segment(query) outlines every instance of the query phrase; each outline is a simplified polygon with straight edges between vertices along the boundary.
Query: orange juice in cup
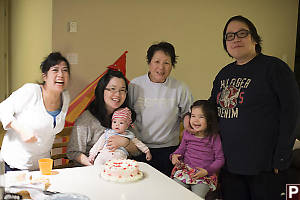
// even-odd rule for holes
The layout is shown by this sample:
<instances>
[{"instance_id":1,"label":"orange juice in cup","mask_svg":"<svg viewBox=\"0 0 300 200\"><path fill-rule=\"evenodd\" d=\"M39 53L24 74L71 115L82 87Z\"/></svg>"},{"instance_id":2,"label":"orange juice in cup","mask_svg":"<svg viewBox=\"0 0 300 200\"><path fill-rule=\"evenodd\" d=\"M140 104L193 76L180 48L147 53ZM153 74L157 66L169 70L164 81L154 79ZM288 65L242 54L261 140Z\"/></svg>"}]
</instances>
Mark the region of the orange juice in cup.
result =
<instances>
[{"instance_id":1,"label":"orange juice in cup","mask_svg":"<svg viewBox=\"0 0 300 200\"><path fill-rule=\"evenodd\" d=\"M51 172L53 164L53 160L50 158L41 158L43 159L39 159L39 166L40 170L43 175L51 175Z\"/></svg>"}]
</instances>

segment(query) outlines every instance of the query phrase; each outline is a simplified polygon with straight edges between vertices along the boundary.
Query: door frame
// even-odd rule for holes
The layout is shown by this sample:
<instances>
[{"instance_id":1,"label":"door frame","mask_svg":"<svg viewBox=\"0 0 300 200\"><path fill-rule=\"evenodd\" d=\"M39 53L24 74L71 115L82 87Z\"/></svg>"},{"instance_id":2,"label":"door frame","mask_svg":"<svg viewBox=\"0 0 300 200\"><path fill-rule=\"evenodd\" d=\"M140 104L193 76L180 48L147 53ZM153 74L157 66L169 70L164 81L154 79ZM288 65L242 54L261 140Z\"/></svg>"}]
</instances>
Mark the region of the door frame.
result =
<instances>
[{"instance_id":1,"label":"door frame","mask_svg":"<svg viewBox=\"0 0 300 200\"><path fill-rule=\"evenodd\" d=\"M0 0L0 45L0 95L0 102L4 100L8 96L9 92L9 81L8 60L8 9L8 0Z\"/></svg>"}]
</instances>

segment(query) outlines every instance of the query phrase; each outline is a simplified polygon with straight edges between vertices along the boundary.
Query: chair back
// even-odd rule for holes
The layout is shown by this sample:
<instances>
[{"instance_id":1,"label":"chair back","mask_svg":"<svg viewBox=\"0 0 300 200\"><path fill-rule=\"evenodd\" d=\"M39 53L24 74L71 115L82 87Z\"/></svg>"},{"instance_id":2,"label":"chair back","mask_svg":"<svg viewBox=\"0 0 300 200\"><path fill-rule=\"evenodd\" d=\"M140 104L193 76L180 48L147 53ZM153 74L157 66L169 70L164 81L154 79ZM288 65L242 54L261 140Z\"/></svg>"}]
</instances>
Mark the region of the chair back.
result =
<instances>
[{"instance_id":1,"label":"chair back","mask_svg":"<svg viewBox=\"0 0 300 200\"><path fill-rule=\"evenodd\" d=\"M53 167L54 169L58 169L62 168L71 167L71 165L68 158L67 157L66 153L67 149L67 145L69 141L69 139L72 129L72 127L66 127L58 134L56 136L54 143L52 147L51 153L51 157L54 161L54 165Z\"/></svg>"}]
</instances>

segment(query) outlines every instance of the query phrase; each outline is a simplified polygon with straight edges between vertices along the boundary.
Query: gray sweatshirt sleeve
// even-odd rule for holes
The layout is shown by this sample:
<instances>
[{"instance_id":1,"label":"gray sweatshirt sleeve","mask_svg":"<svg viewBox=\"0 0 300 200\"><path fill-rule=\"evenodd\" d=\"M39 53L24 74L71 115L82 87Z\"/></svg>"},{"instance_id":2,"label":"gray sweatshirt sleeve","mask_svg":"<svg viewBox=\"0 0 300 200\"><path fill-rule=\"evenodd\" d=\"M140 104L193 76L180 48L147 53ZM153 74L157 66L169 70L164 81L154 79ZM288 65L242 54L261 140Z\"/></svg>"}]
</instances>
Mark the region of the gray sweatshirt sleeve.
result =
<instances>
[{"instance_id":1,"label":"gray sweatshirt sleeve","mask_svg":"<svg viewBox=\"0 0 300 200\"><path fill-rule=\"evenodd\" d=\"M179 115L182 120L183 118L183 117L188 111L189 113L190 106L191 106L193 102L193 98L192 94L187 86L183 83L182 82L181 89L182 89L180 94L179 107Z\"/></svg>"}]
</instances>

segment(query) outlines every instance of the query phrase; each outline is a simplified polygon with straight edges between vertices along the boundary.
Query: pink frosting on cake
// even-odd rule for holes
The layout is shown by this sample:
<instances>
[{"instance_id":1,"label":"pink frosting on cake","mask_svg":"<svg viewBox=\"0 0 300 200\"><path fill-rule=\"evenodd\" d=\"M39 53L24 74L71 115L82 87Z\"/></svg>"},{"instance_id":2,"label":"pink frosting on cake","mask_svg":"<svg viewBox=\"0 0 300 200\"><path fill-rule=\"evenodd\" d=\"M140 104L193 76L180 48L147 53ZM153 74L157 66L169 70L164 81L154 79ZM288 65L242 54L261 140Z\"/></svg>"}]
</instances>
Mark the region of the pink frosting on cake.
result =
<instances>
[{"instance_id":1,"label":"pink frosting on cake","mask_svg":"<svg viewBox=\"0 0 300 200\"><path fill-rule=\"evenodd\" d=\"M134 181L139 179L143 176L139 169L138 162L134 160L130 160L128 159L126 160L112 160L105 163L102 169L101 174L101 175L104 179L114 181L121 182L125 182Z\"/></svg>"}]
</instances>

